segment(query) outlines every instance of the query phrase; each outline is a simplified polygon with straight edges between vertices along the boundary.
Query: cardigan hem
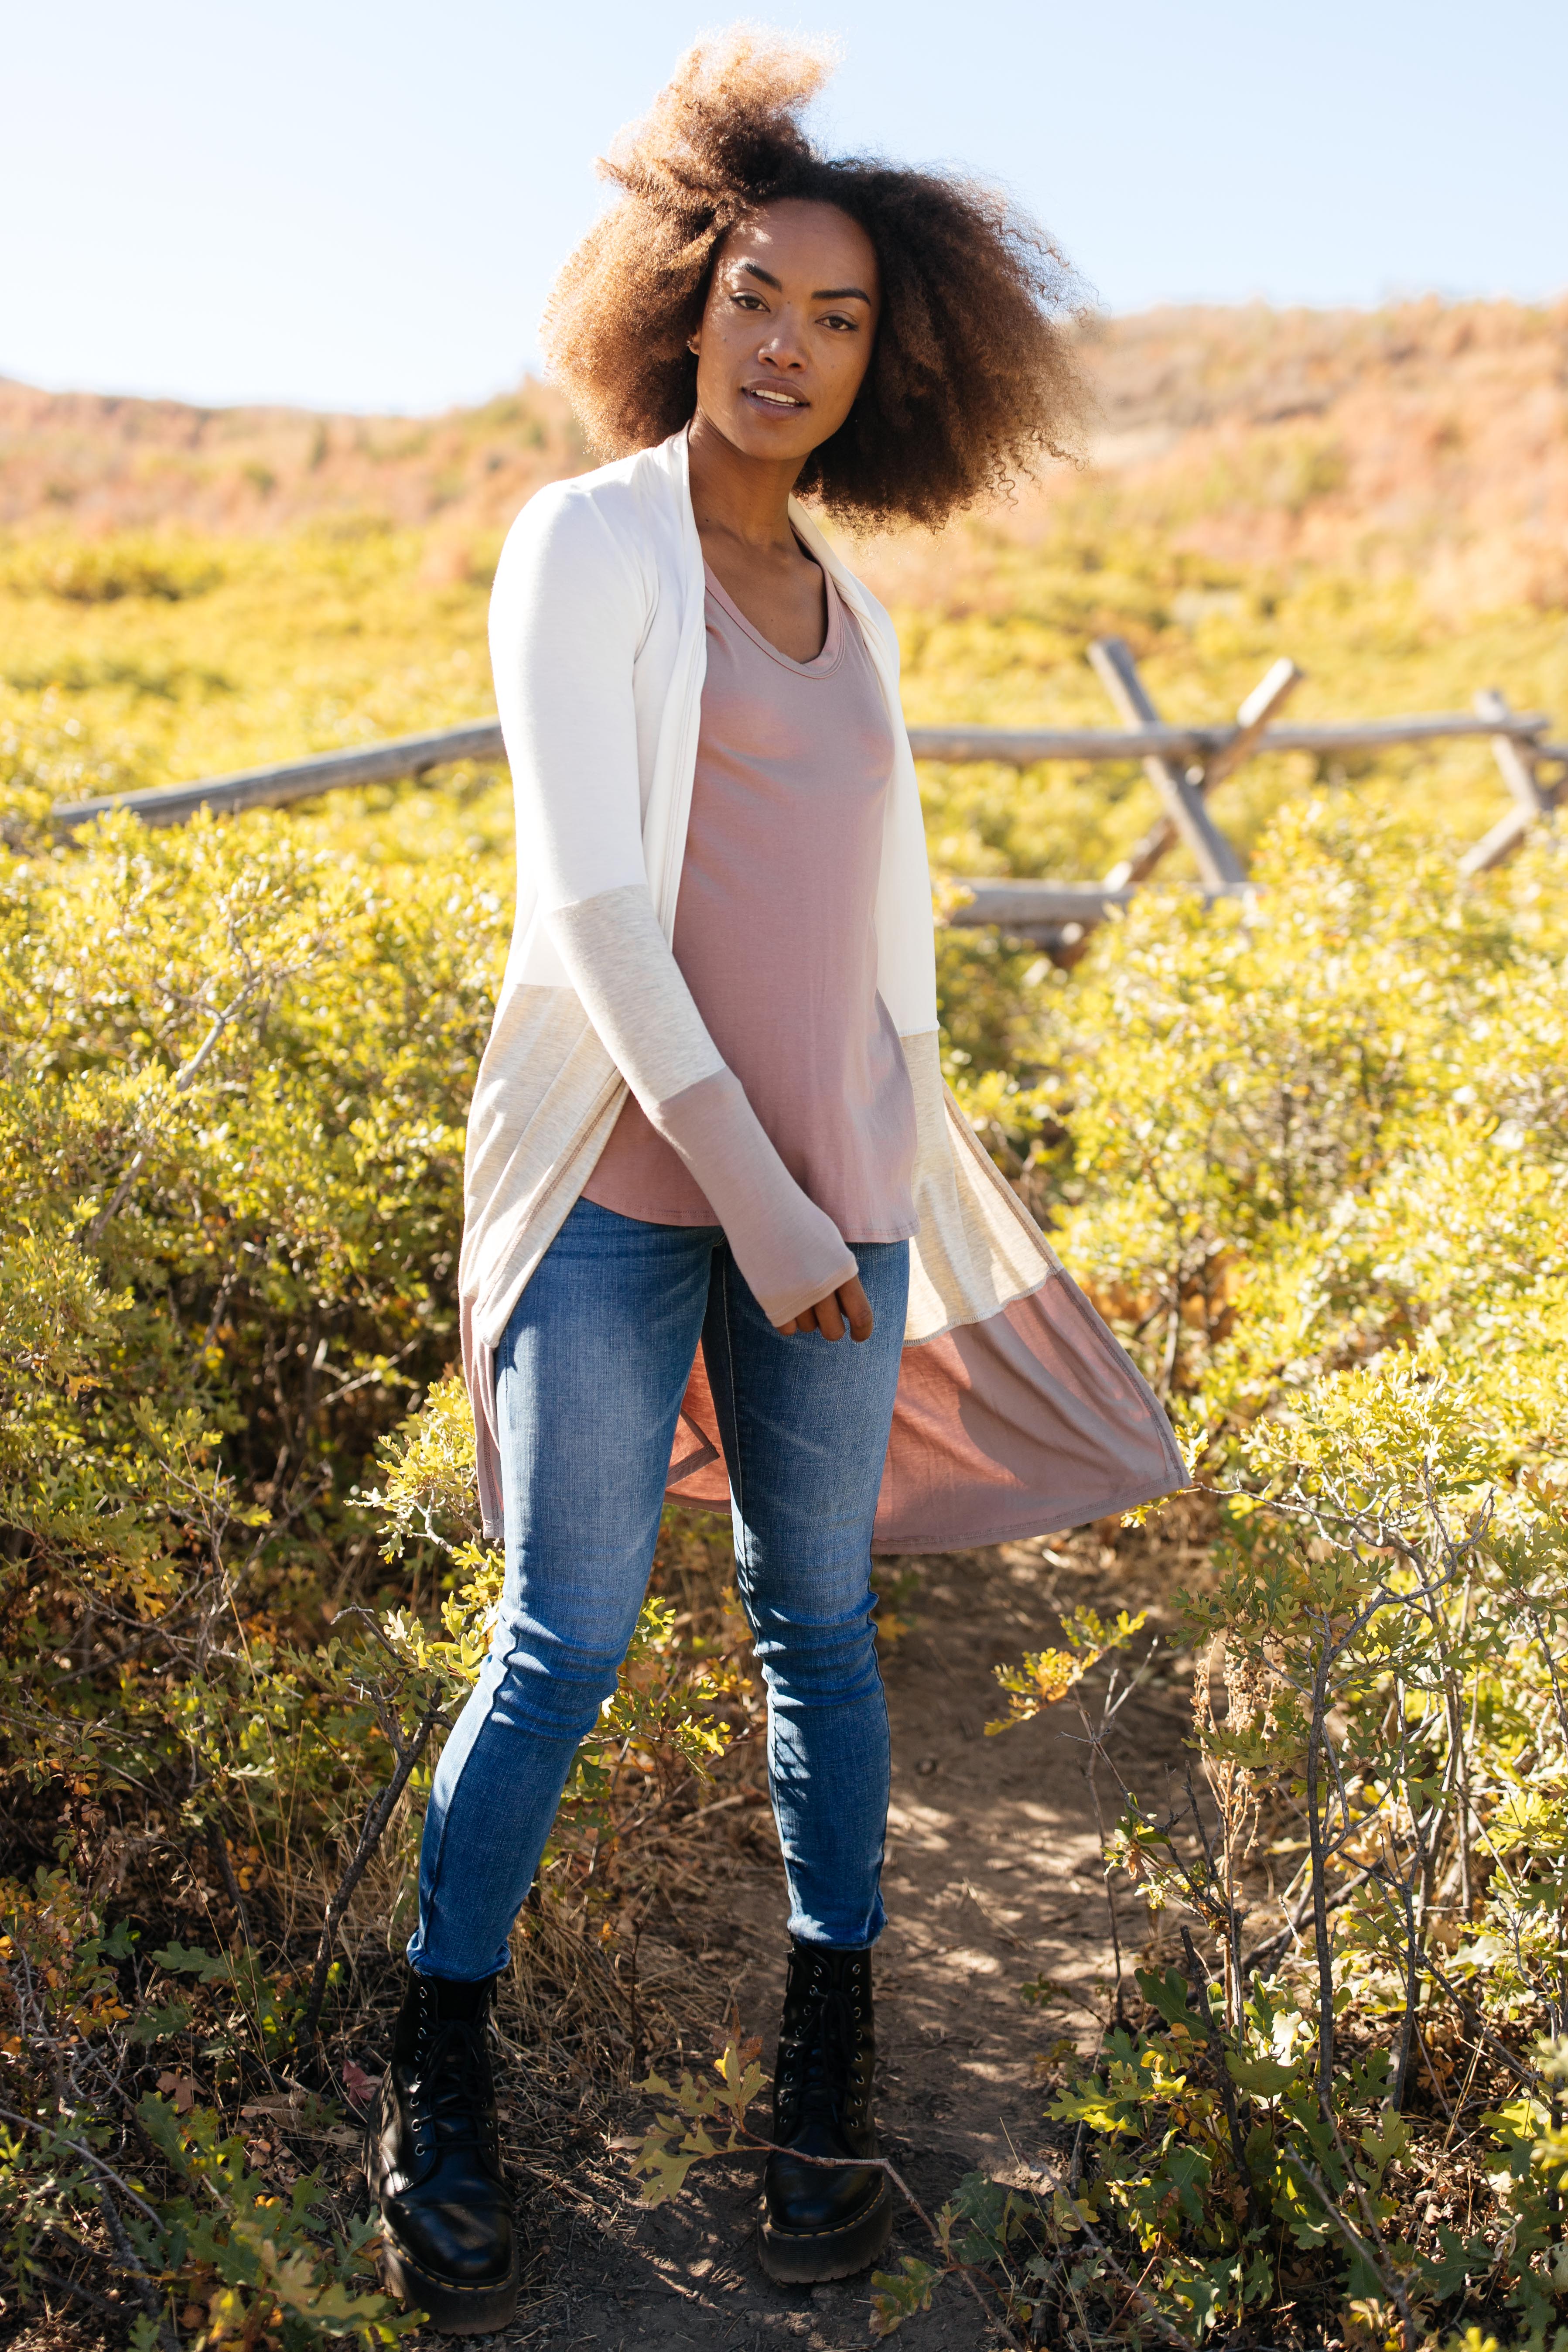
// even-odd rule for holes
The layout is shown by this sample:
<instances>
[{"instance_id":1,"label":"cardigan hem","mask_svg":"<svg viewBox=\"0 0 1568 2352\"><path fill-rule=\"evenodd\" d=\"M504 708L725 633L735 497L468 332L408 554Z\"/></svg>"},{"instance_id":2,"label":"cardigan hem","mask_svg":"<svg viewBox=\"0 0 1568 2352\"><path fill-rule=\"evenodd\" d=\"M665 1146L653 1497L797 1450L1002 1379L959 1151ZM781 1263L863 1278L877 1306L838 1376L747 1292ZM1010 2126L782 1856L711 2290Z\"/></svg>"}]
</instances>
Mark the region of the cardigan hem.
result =
<instances>
[{"instance_id":1,"label":"cardigan hem","mask_svg":"<svg viewBox=\"0 0 1568 2352\"><path fill-rule=\"evenodd\" d=\"M914 1557L948 1555L994 1547L1003 1543L1034 1539L1051 1532L1076 1530L1186 1490L1184 1484L1150 1486L1145 1482L1135 1482L1076 1517L1043 1517L1037 1508L1023 1517L1002 1520L951 1540L893 1539L874 1534L869 1548L872 1557ZM730 1501L703 1501L667 1489L666 1502L679 1508L715 1515L731 1516ZM714 1456L705 1454L680 1465L688 1473Z\"/></svg>"}]
</instances>

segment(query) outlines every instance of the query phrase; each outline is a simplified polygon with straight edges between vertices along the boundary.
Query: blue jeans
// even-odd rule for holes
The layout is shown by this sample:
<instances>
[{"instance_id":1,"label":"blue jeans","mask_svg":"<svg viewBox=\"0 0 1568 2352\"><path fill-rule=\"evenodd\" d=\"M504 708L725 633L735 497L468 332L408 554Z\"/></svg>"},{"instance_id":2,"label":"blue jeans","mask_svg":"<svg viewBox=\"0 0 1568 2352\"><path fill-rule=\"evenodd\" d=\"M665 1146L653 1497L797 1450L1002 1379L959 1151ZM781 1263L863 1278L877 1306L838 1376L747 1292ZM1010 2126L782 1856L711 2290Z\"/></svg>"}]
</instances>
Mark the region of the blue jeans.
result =
<instances>
[{"instance_id":1,"label":"blue jeans","mask_svg":"<svg viewBox=\"0 0 1568 2352\"><path fill-rule=\"evenodd\" d=\"M719 1228L657 1226L579 1200L521 1297L498 1353L497 1400L506 1523L506 1585L490 1654L439 1759L422 1835L419 1924L408 1957L424 1974L471 1982L504 1967L510 1931L531 1885L576 1750L611 1694L646 1591L679 1412L700 1339L702 1343L731 1484L738 1583L767 1689L769 1780L789 1887L791 1932L807 1941L863 1948L882 1930L879 1883L889 1790L889 1727L871 1623L870 1540L899 1374L908 1287L907 1242L854 1245L876 1326L866 1343L777 1333L750 1294Z\"/></svg>"}]
</instances>

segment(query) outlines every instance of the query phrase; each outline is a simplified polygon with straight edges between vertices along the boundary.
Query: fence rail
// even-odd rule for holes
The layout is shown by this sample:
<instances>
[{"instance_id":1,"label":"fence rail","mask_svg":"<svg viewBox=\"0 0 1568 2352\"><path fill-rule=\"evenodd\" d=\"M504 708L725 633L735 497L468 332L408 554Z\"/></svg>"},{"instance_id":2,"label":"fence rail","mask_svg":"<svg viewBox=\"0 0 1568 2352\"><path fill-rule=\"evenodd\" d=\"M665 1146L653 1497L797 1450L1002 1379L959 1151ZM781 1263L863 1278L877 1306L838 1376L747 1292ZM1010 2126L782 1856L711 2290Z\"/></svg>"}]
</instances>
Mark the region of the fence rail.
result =
<instances>
[{"instance_id":1,"label":"fence rail","mask_svg":"<svg viewBox=\"0 0 1568 2352\"><path fill-rule=\"evenodd\" d=\"M384 741L358 751L327 753L192 782L55 804L50 815L55 824L73 830L106 814L127 811L152 825L184 823L205 807L219 814L236 814L258 806L281 806L333 791L423 775L435 768L466 760L492 761L503 756L500 721L489 720Z\"/></svg>"},{"instance_id":2,"label":"fence rail","mask_svg":"<svg viewBox=\"0 0 1568 2352\"><path fill-rule=\"evenodd\" d=\"M493 719L396 739L358 750L326 753L205 780L55 804L50 816L57 826L73 830L108 814L129 811L151 824L184 823L202 808L230 814L258 806L281 806L337 790L424 775L436 768L463 761L499 761L503 755L500 724ZM1122 729L1023 730L910 728L910 740L916 758L956 764L989 761L1023 768L1047 761L1115 761L1153 757L1213 761L1245 732L1240 727L1183 728L1153 724ZM1250 756L1275 751L1354 752L1394 744L1500 735L1532 746L1540 756L1568 759L1568 748L1538 743L1551 721L1542 714L1510 714L1502 721L1458 713L1265 730L1250 745Z\"/></svg>"},{"instance_id":3,"label":"fence rail","mask_svg":"<svg viewBox=\"0 0 1568 2352\"><path fill-rule=\"evenodd\" d=\"M1552 815L1568 779L1568 745L1544 740L1551 720L1543 714L1513 712L1494 690L1477 695L1475 712L1418 714L1376 719L1282 725L1274 719L1302 675L1289 659L1277 662L1227 725L1177 727L1163 721L1122 639L1096 641L1089 656L1123 724L1110 729L912 728L909 734L916 758L956 764L994 761L1022 769L1040 761L1142 761L1162 803L1162 814L1142 841L1098 884L1070 885L1009 877L969 882L970 899L949 917L958 926L994 925L1069 955L1112 907L1122 905L1179 838L1192 850L1204 890L1214 897L1245 887L1244 861L1211 815L1207 799L1216 783L1249 759L1274 753L1306 752L1329 757L1472 738L1487 738L1513 806L1461 859L1462 871L1479 873L1510 855L1533 824ZM182 784L57 804L51 814L57 826L71 831L111 812L126 811L154 825L185 822L202 809L230 814L258 806L281 806L338 790L415 777L458 761L495 761L504 757L500 722L490 719Z\"/></svg>"}]
</instances>

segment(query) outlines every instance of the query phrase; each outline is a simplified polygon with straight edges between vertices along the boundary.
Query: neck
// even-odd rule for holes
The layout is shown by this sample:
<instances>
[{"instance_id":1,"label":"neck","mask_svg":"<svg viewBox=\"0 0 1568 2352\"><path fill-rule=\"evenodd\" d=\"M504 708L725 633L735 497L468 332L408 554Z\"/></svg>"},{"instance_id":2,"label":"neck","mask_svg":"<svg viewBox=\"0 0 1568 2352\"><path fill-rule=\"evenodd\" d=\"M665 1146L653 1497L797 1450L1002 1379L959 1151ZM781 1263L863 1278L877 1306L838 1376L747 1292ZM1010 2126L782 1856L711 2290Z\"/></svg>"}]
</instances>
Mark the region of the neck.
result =
<instances>
[{"instance_id":1,"label":"neck","mask_svg":"<svg viewBox=\"0 0 1568 2352\"><path fill-rule=\"evenodd\" d=\"M752 458L739 449L698 410L689 432L689 455L691 504L699 530L720 530L757 549L794 547L787 502L805 460Z\"/></svg>"}]
</instances>

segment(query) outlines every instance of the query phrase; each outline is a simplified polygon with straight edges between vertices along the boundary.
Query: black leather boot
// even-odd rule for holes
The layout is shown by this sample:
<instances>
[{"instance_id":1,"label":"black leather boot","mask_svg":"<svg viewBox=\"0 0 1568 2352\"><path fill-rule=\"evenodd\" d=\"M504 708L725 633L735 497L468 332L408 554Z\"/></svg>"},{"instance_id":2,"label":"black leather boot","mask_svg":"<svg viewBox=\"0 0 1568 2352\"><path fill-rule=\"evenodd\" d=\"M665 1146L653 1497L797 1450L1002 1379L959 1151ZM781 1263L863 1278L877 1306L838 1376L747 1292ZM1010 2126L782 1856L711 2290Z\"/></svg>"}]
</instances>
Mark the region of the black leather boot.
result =
<instances>
[{"instance_id":1,"label":"black leather boot","mask_svg":"<svg viewBox=\"0 0 1568 2352\"><path fill-rule=\"evenodd\" d=\"M384 2231L380 2267L386 2289L427 2313L436 2329L460 2336L490 2332L509 2325L517 2305L519 2270L511 2207L500 2155L498 2115L487 2040L488 2011L493 1979L465 1986L410 1973L395 2031L392 2061L382 2081L375 2117L367 2135L365 2168L372 2198L380 2207Z\"/></svg>"},{"instance_id":2,"label":"black leather boot","mask_svg":"<svg viewBox=\"0 0 1568 2352\"><path fill-rule=\"evenodd\" d=\"M806 2284L845 2277L868 2267L886 2248L892 2226L892 2197L885 2173L856 2161L877 2154L872 2111L872 2078L875 2053L869 1951L809 1945L792 1939L774 2082L773 2151L764 2174L761 2259L766 2274L779 2283ZM832 2169L799 2161L805 2156L846 2159Z\"/></svg>"}]
</instances>

